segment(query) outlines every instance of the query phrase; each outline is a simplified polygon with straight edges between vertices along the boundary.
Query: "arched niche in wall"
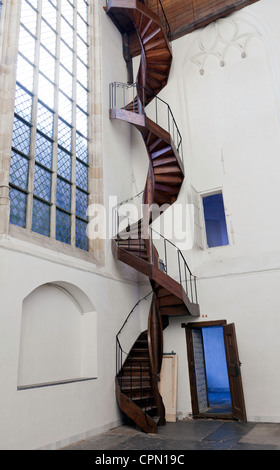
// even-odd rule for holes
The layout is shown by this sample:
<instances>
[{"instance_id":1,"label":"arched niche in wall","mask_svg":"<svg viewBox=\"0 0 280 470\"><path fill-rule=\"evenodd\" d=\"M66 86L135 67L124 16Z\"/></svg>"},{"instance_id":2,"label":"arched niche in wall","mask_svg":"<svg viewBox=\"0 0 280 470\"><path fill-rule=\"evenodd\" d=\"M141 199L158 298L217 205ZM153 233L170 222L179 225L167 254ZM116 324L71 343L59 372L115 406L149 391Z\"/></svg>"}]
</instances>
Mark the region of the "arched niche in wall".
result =
<instances>
[{"instance_id":1,"label":"arched niche in wall","mask_svg":"<svg viewBox=\"0 0 280 470\"><path fill-rule=\"evenodd\" d=\"M20 345L18 371L18 389L92 379L97 377L97 314L93 305L85 293L77 286L64 282L55 282L42 285L31 292L24 300L22 306L22 311Z\"/></svg>"}]
</instances>

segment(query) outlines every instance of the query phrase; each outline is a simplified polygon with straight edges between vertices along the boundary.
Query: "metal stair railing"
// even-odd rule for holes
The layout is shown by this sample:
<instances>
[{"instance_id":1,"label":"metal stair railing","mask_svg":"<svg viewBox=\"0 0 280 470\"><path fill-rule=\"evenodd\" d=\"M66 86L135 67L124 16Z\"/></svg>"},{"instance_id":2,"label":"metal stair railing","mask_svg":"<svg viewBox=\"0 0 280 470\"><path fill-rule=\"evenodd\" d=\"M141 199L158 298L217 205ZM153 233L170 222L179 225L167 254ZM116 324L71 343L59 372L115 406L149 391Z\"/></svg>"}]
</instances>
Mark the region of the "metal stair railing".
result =
<instances>
[{"instance_id":1,"label":"metal stair railing","mask_svg":"<svg viewBox=\"0 0 280 470\"><path fill-rule=\"evenodd\" d=\"M155 122L156 124L169 133L183 165L184 161L182 140L182 136L172 111L169 104L144 87L139 86L137 83L131 84L116 82L112 82L109 87L109 91L110 109L125 109L138 114L146 116Z\"/></svg>"}]
</instances>

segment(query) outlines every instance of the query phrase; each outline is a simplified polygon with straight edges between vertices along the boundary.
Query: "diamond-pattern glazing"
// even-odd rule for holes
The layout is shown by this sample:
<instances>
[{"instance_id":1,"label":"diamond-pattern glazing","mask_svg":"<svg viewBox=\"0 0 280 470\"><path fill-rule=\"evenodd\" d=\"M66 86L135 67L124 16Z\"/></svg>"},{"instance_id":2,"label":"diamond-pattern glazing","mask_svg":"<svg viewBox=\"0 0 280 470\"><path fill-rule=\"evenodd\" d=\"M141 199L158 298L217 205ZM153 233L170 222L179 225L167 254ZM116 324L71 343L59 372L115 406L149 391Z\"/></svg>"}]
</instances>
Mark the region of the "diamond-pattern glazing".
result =
<instances>
[{"instance_id":1,"label":"diamond-pattern glazing","mask_svg":"<svg viewBox=\"0 0 280 470\"><path fill-rule=\"evenodd\" d=\"M76 113L76 125L77 129L80 133L86 137L88 137L88 116L82 109L77 106Z\"/></svg>"},{"instance_id":2,"label":"diamond-pattern glazing","mask_svg":"<svg viewBox=\"0 0 280 470\"><path fill-rule=\"evenodd\" d=\"M58 148L57 155L57 171L58 175L69 181L71 181L71 174L72 166L71 155L63 150L63 149Z\"/></svg>"},{"instance_id":3,"label":"diamond-pattern glazing","mask_svg":"<svg viewBox=\"0 0 280 470\"><path fill-rule=\"evenodd\" d=\"M33 84L34 70L34 66L29 63L21 54L18 54L17 63L17 68L20 72L17 77L21 85L22 85L26 88L31 91L33 91Z\"/></svg>"},{"instance_id":4,"label":"diamond-pattern glazing","mask_svg":"<svg viewBox=\"0 0 280 470\"><path fill-rule=\"evenodd\" d=\"M88 223L77 218L76 219L76 246L79 248L84 250L88 250L88 244L87 227Z\"/></svg>"},{"instance_id":5,"label":"diamond-pattern glazing","mask_svg":"<svg viewBox=\"0 0 280 470\"><path fill-rule=\"evenodd\" d=\"M66 211L70 212L71 210L71 184L65 181L58 177L57 180L57 187L56 202L58 207L65 210Z\"/></svg>"},{"instance_id":6,"label":"diamond-pattern glazing","mask_svg":"<svg viewBox=\"0 0 280 470\"><path fill-rule=\"evenodd\" d=\"M62 120L58 118L58 144L62 147L69 151L71 151L72 145L72 127Z\"/></svg>"},{"instance_id":7,"label":"diamond-pattern glazing","mask_svg":"<svg viewBox=\"0 0 280 470\"><path fill-rule=\"evenodd\" d=\"M20 28L19 37L19 52L20 52L32 63L34 63L35 51L35 39L21 24Z\"/></svg>"},{"instance_id":8,"label":"diamond-pattern glazing","mask_svg":"<svg viewBox=\"0 0 280 470\"><path fill-rule=\"evenodd\" d=\"M88 163L88 140L84 137L78 133L77 132L76 141L76 154L79 159L85 163Z\"/></svg>"},{"instance_id":9,"label":"diamond-pattern glazing","mask_svg":"<svg viewBox=\"0 0 280 470\"><path fill-rule=\"evenodd\" d=\"M44 19L43 19L41 23L41 42L54 56L56 52L56 33Z\"/></svg>"},{"instance_id":10,"label":"diamond-pattern glazing","mask_svg":"<svg viewBox=\"0 0 280 470\"><path fill-rule=\"evenodd\" d=\"M69 244L71 243L71 219L70 215L58 209L56 211L56 239L59 241Z\"/></svg>"},{"instance_id":11,"label":"diamond-pattern glazing","mask_svg":"<svg viewBox=\"0 0 280 470\"><path fill-rule=\"evenodd\" d=\"M27 202L33 205L27 209L32 212L32 225L26 228L45 236L54 236L50 232L50 220L56 210L56 239L88 251L87 224L88 188L88 41L88 3L84 0L31 0L21 0L21 21L19 35L19 50L17 66L17 85L15 97L15 112L10 175L11 195L11 223L26 227ZM35 62L36 43L38 47L38 55ZM76 213L76 224L70 215ZM52 191L52 184L56 185L56 191ZM76 175L73 182L72 173ZM73 227L73 232L71 241L71 231Z\"/></svg>"},{"instance_id":12,"label":"diamond-pattern glazing","mask_svg":"<svg viewBox=\"0 0 280 470\"><path fill-rule=\"evenodd\" d=\"M26 124L15 116L14 121L13 136L12 143L12 147L13 147L25 154L29 156L30 150L30 144L31 128Z\"/></svg>"},{"instance_id":13,"label":"diamond-pattern glazing","mask_svg":"<svg viewBox=\"0 0 280 470\"><path fill-rule=\"evenodd\" d=\"M81 218L85 220L87 219L88 199L88 194L82 191L77 188L76 193L76 215Z\"/></svg>"},{"instance_id":14,"label":"diamond-pattern glazing","mask_svg":"<svg viewBox=\"0 0 280 470\"><path fill-rule=\"evenodd\" d=\"M86 165L81 162L77 160L76 161L76 184L77 186L85 191L88 191L88 169L87 165Z\"/></svg>"},{"instance_id":15,"label":"diamond-pattern glazing","mask_svg":"<svg viewBox=\"0 0 280 470\"><path fill-rule=\"evenodd\" d=\"M18 154L12 151L11 156L10 183L26 191L27 191L28 184L29 168L29 160Z\"/></svg>"},{"instance_id":16,"label":"diamond-pattern glazing","mask_svg":"<svg viewBox=\"0 0 280 470\"><path fill-rule=\"evenodd\" d=\"M51 200L51 187L52 175L50 171L44 169L38 165L35 165L34 182L33 193L37 196L44 200L49 201Z\"/></svg>"},{"instance_id":17,"label":"diamond-pattern glazing","mask_svg":"<svg viewBox=\"0 0 280 470\"><path fill-rule=\"evenodd\" d=\"M39 200L34 197L33 200L32 224L32 231L47 236L51 235L50 234L50 206L42 201Z\"/></svg>"},{"instance_id":18,"label":"diamond-pattern glazing","mask_svg":"<svg viewBox=\"0 0 280 470\"><path fill-rule=\"evenodd\" d=\"M32 118L32 96L26 91L18 84L16 85L15 102L15 113L21 117L25 120L30 123Z\"/></svg>"},{"instance_id":19,"label":"diamond-pattern glazing","mask_svg":"<svg viewBox=\"0 0 280 470\"><path fill-rule=\"evenodd\" d=\"M51 137L53 136L53 127L54 115L52 111L45 106L40 102L38 102L37 115L37 128L42 132L48 136Z\"/></svg>"},{"instance_id":20,"label":"diamond-pattern glazing","mask_svg":"<svg viewBox=\"0 0 280 470\"><path fill-rule=\"evenodd\" d=\"M19 190L16 189L12 187L10 189L10 223L21 227L25 227L26 223L26 211L27 195Z\"/></svg>"},{"instance_id":21,"label":"diamond-pattern glazing","mask_svg":"<svg viewBox=\"0 0 280 470\"><path fill-rule=\"evenodd\" d=\"M46 167L50 169L52 168L53 150L53 142L38 132L37 131L36 138L35 151L36 161L40 163Z\"/></svg>"}]
</instances>

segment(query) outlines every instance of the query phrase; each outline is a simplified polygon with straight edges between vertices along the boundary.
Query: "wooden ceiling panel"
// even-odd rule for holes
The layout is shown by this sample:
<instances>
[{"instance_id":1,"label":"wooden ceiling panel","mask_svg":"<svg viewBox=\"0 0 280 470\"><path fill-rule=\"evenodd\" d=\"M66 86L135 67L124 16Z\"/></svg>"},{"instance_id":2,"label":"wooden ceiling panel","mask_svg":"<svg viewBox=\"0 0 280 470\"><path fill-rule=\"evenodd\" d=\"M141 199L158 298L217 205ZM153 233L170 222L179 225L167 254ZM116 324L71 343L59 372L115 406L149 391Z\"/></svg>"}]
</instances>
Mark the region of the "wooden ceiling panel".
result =
<instances>
[{"instance_id":1,"label":"wooden ceiling panel","mask_svg":"<svg viewBox=\"0 0 280 470\"><path fill-rule=\"evenodd\" d=\"M162 5L171 30L171 39L173 40L178 38L193 31L233 12L256 2L260 0L161 0ZM144 0L144 3L152 10L156 13L159 13L160 0ZM132 35L131 40L131 53L133 57L140 52L137 38Z\"/></svg>"},{"instance_id":2,"label":"wooden ceiling panel","mask_svg":"<svg viewBox=\"0 0 280 470\"><path fill-rule=\"evenodd\" d=\"M172 39L175 39L193 30L205 25L218 18L256 2L257 0L161 0L162 5L171 28ZM155 11L158 9L159 0L146 0L145 2L149 8Z\"/></svg>"}]
</instances>

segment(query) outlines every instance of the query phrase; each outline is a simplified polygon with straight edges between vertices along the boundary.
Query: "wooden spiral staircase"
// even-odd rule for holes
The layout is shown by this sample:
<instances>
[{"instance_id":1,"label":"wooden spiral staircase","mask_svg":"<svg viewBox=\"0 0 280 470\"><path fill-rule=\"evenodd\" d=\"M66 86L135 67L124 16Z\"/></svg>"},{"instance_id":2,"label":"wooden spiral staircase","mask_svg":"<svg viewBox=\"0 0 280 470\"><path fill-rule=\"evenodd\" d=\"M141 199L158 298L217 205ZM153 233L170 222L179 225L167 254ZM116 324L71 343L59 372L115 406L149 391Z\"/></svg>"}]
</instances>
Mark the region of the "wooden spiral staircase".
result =
<instances>
[{"instance_id":1,"label":"wooden spiral staircase","mask_svg":"<svg viewBox=\"0 0 280 470\"><path fill-rule=\"evenodd\" d=\"M180 279L175 279L160 268L158 252L153 243L151 233L141 219L129 225L112 240L112 248L117 258L148 277L152 288L152 297L147 330L141 333L124 361L117 366L116 385L116 394L120 409L145 432L156 433L158 425L165 425L165 409L158 387L163 355L163 330L168 324L168 317L182 315L200 316L196 292L195 278L191 274L182 254L178 249L174 252L179 259ZM106 10L107 14L122 33L136 30L141 48L141 61L136 83L134 86L135 94L130 102L118 106L115 89L121 84L114 84L111 93L110 118L126 121L137 128L143 137L149 159L149 169L145 189L143 193L143 203L147 205L157 204L163 208L157 215L164 210L163 205L176 203L184 178L184 168L179 152L179 146L175 144L170 128L166 130L145 114L145 107L152 102L167 83L172 61L172 50L165 29L159 16L151 11L144 3L136 0L108 0ZM192 290L184 288L180 271L188 272L190 277L188 285ZM148 214L148 222L152 221L153 214ZM118 348L123 351L117 338ZM183 277L187 287L187 276ZM125 90L124 84L121 90Z\"/></svg>"}]
</instances>

